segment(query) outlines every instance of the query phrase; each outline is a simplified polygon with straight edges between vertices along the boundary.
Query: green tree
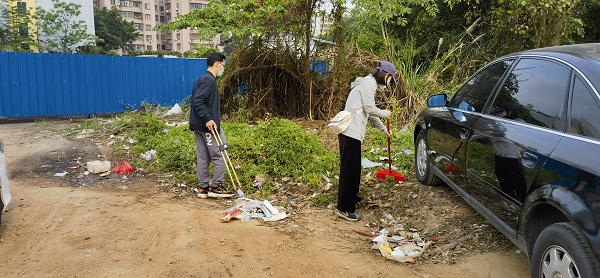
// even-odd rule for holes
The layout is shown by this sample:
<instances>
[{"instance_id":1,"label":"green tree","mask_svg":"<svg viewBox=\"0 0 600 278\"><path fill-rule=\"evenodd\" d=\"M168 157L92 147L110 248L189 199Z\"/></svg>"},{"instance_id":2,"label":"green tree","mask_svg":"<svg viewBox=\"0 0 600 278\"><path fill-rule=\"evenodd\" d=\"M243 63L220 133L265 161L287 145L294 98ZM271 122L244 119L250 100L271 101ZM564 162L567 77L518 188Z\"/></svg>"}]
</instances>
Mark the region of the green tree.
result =
<instances>
[{"instance_id":1,"label":"green tree","mask_svg":"<svg viewBox=\"0 0 600 278\"><path fill-rule=\"evenodd\" d=\"M200 44L193 46L194 50L192 51L186 51L183 55L184 57L189 58L207 58L208 54L210 53L219 52L219 48L217 47L210 47Z\"/></svg>"},{"instance_id":2,"label":"green tree","mask_svg":"<svg viewBox=\"0 0 600 278\"><path fill-rule=\"evenodd\" d=\"M28 8L17 4L15 0L9 0L7 1L0 2L0 51L33 52L36 48L38 46L35 34L37 33L37 27L34 22L34 18L31 7Z\"/></svg>"},{"instance_id":3,"label":"green tree","mask_svg":"<svg viewBox=\"0 0 600 278\"><path fill-rule=\"evenodd\" d=\"M300 57L300 63L302 67L305 89L309 94L308 112L311 119L313 115L314 105L312 99L312 78L310 66L311 46L311 39L313 32L312 20L316 7L324 0L222 0L220 1L211 1L207 8L195 9L184 15L178 16L175 21L166 25L156 26L162 30L179 30L189 28L197 28L199 37L213 37L219 34L229 34L241 38L252 36L254 41L271 41L275 48L287 50Z\"/></svg>"},{"instance_id":4,"label":"green tree","mask_svg":"<svg viewBox=\"0 0 600 278\"><path fill-rule=\"evenodd\" d=\"M41 48L46 51L54 53L75 53L78 47L93 44L96 40L96 36L87 33L85 21L76 21L75 18L81 14L81 5L70 3L61 2L58 0L52 0L53 4L53 9L49 11L40 8L37 12L38 23L44 37L41 41Z\"/></svg>"},{"instance_id":5,"label":"green tree","mask_svg":"<svg viewBox=\"0 0 600 278\"><path fill-rule=\"evenodd\" d=\"M134 27L133 23L123 19L119 10L115 6L110 10L106 8L94 8L94 12L95 34L101 39L97 44L97 46L101 47L103 52L107 52L111 50L116 50L120 48L123 48L128 44L136 40L139 35L138 29Z\"/></svg>"}]
</instances>

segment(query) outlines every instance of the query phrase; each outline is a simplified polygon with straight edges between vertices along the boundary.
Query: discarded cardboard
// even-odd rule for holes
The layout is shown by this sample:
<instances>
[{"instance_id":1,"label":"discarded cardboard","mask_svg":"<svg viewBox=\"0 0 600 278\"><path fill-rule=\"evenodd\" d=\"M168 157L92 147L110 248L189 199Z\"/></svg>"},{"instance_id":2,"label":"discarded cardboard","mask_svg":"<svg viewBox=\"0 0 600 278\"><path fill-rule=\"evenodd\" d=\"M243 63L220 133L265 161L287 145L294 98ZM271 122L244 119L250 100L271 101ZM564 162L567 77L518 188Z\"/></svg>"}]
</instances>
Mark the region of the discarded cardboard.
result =
<instances>
[{"instance_id":1,"label":"discarded cardboard","mask_svg":"<svg viewBox=\"0 0 600 278\"><path fill-rule=\"evenodd\" d=\"M111 170L111 163L108 161L90 161L92 162L87 162L87 170L92 173L96 174L99 173L103 173Z\"/></svg>"}]
</instances>

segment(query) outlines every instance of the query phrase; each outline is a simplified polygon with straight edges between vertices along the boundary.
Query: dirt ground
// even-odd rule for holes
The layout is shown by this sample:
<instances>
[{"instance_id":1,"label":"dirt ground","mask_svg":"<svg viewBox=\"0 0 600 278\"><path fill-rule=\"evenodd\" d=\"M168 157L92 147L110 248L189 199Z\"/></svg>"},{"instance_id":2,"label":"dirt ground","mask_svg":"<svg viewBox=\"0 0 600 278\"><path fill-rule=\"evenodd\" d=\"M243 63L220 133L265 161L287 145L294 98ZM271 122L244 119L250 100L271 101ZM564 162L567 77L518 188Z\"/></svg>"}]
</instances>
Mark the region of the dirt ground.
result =
<instances>
[{"instance_id":1,"label":"dirt ground","mask_svg":"<svg viewBox=\"0 0 600 278\"><path fill-rule=\"evenodd\" d=\"M0 271L3 277L341 277L530 277L530 265L526 256L507 240L447 187L414 186L413 194L405 195L406 188L393 191L387 197L414 200L402 203L392 217L404 226L417 228L422 237L440 237L439 248L433 245L413 264L386 260L375 250L371 250L370 238L354 232L355 228L370 232L378 231L386 221L380 213L391 210L385 203L357 210L365 219L354 223L337 219L330 209L310 207L295 208L289 217L276 223L266 223L256 219L242 224L239 220L220 224L221 211L231 206L231 200L200 199L165 186L163 177L137 172L124 178L114 173L108 177L77 177L82 170L67 168L94 159L116 159L104 143L90 140L66 140L63 134L73 124L68 121L55 121L48 125L25 123L0 125L0 137L4 143L13 200L3 214L0 229ZM445 244L466 234L475 236L452 250L442 248ZM54 172L72 171L67 177L54 177ZM377 199L386 202L381 196L371 196Z\"/></svg>"}]
</instances>

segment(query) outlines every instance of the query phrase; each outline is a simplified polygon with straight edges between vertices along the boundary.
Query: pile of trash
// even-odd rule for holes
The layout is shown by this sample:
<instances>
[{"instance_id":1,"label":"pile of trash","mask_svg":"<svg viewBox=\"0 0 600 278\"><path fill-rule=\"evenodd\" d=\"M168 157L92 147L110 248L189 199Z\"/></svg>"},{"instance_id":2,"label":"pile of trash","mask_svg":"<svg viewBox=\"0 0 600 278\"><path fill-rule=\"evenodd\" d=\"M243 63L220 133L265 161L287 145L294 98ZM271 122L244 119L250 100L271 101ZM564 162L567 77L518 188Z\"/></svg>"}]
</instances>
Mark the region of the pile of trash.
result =
<instances>
[{"instance_id":1,"label":"pile of trash","mask_svg":"<svg viewBox=\"0 0 600 278\"><path fill-rule=\"evenodd\" d=\"M417 232L412 232L406 231L402 228L398 228L393 232L397 235L388 236L389 233L385 228L380 231L378 236L355 229L356 232L369 236L374 237L372 241L374 243L370 249L379 250L383 257L387 259L403 262L408 262L415 263L415 258L422 255L435 239L429 238L425 240L421 238Z\"/></svg>"},{"instance_id":2,"label":"pile of trash","mask_svg":"<svg viewBox=\"0 0 600 278\"><path fill-rule=\"evenodd\" d=\"M243 222L246 222L252 219L262 219L265 221L276 221L281 220L287 217L284 207L275 207L267 200L262 201L245 198L239 198L235 201L235 205L224 211L225 215L221 220L221 222L228 222L234 218L239 219Z\"/></svg>"}]
</instances>

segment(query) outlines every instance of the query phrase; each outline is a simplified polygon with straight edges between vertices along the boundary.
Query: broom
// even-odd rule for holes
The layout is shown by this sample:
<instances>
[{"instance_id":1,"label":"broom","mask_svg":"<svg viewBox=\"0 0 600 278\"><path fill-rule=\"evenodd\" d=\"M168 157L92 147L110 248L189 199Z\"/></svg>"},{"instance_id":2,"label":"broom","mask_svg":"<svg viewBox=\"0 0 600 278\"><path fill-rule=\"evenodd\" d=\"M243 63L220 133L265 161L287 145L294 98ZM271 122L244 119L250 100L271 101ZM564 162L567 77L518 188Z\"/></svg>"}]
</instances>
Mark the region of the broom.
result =
<instances>
[{"instance_id":1,"label":"broom","mask_svg":"<svg viewBox=\"0 0 600 278\"><path fill-rule=\"evenodd\" d=\"M399 181L406 182L406 181L405 177L401 174L393 171L392 169L391 148L391 140L389 136L388 137L388 152L389 170L380 170L376 172L375 178L383 180L385 179L393 181ZM390 131L390 121L388 117L387 122L387 126L388 134Z\"/></svg>"}]
</instances>

